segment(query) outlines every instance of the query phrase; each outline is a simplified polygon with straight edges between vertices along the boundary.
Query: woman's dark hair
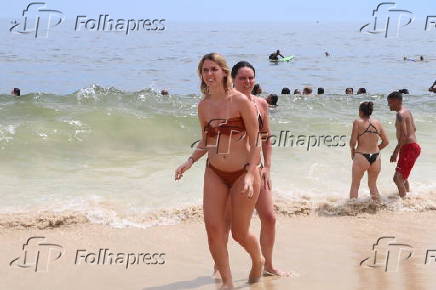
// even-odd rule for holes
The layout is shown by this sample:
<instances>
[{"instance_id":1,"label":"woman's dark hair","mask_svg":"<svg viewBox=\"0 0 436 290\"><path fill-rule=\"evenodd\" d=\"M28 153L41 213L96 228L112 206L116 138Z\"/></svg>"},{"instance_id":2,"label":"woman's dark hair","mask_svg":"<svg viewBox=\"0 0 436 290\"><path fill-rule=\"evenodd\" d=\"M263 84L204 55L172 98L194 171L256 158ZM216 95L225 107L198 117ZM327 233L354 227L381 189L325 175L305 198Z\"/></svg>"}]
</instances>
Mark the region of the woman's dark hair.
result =
<instances>
[{"instance_id":1,"label":"woman's dark hair","mask_svg":"<svg viewBox=\"0 0 436 290\"><path fill-rule=\"evenodd\" d=\"M268 100L267 101L269 105L277 105L278 99L278 95L276 94L270 94L267 99L268 99L269 99L269 103Z\"/></svg>"},{"instance_id":2,"label":"woman's dark hair","mask_svg":"<svg viewBox=\"0 0 436 290\"><path fill-rule=\"evenodd\" d=\"M252 93L252 94L257 95L258 95L262 93L262 91L261 87L259 83L256 83L253 88Z\"/></svg>"},{"instance_id":3,"label":"woman's dark hair","mask_svg":"<svg viewBox=\"0 0 436 290\"><path fill-rule=\"evenodd\" d=\"M282 89L281 94L290 94L290 89L286 87Z\"/></svg>"},{"instance_id":4,"label":"woman's dark hair","mask_svg":"<svg viewBox=\"0 0 436 290\"><path fill-rule=\"evenodd\" d=\"M392 99L396 99L402 101L402 93L398 92L399 91L395 91L391 93L387 96L388 101L389 100Z\"/></svg>"},{"instance_id":5,"label":"woman's dark hair","mask_svg":"<svg viewBox=\"0 0 436 290\"><path fill-rule=\"evenodd\" d=\"M255 70L254 68L249 62L245 61L240 61L232 67L231 74L232 78L235 79L237 74L240 68L247 67L253 70L255 77Z\"/></svg>"},{"instance_id":6,"label":"woman's dark hair","mask_svg":"<svg viewBox=\"0 0 436 290\"><path fill-rule=\"evenodd\" d=\"M361 103L359 107L359 111L361 111L366 117L370 117L373 111L373 102L369 101L368 101Z\"/></svg>"}]
</instances>

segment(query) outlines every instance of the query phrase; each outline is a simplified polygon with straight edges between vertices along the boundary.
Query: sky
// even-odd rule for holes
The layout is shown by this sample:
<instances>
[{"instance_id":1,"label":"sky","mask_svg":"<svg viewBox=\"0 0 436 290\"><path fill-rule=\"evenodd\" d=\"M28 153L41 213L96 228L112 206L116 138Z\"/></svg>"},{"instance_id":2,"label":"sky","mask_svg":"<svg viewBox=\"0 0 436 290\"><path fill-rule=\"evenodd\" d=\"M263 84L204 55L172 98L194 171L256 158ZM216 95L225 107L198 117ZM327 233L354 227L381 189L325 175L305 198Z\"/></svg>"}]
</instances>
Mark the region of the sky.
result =
<instances>
[{"instance_id":1,"label":"sky","mask_svg":"<svg viewBox=\"0 0 436 290\"><path fill-rule=\"evenodd\" d=\"M309 22L316 21L325 22L360 21L371 18L372 12L382 1L366 0L333 0L329 1L313 0L279 0L271 1L249 0L221 0L217 1L197 0L131 0L117 1L113 0L101 1L79 0L37 0L46 3L48 8L62 11L67 19L75 20L76 16L81 15L97 18L99 14L108 14L112 17L123 18L163 18L170 22L284 22L305 21ZM415 17L425 21L426 16L436 16L436 0L401 0L396 2L398 9L405 9L413 12ZM11 20L18 19L21 15L23 9L30 3L35 1L7 0L7 4L0 9L0 18Z\"/></svg>"}]
</instances>

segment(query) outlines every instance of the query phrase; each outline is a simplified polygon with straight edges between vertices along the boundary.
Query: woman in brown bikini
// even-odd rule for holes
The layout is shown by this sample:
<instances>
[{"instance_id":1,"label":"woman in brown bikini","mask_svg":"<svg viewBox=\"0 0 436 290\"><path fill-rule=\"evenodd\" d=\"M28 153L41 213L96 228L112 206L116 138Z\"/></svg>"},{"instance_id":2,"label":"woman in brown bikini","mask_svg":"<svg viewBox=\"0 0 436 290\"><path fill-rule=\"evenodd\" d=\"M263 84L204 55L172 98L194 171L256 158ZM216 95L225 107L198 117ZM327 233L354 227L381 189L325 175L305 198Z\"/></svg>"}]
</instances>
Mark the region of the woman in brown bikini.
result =
<instances>
[{"instance_id":1,"label":"woman in brown bikini","mask_svg":"<svg viewBox=\"0 0 436 290\"><path fill-rule=\"evenodd\" d=\"M198 115L200 123L202 137L197 148L184 164L177 168L175 174L175 179L179 180L185 171L207 151L208 155L204 178L203 210L210 251L223 282L222 289L228 289L233 287L226 242L226 210L227 200L231 198L231 228L233 237L250 255L252 262L252 266L249 276L249 283L257 282L261 276L263 263L259 244L256 238L249 230L251 218L259 195L260 185L260 142L257 142L259 130L256 111L247 97L232 88L230 71L224 58L218 54L212 53L203 56L198 66L198 72L201 79L201 88L204 98L198 103Z\"/></svg>"},{"instance_id":2,"label":"woman in brown bikini","mask_svg":"<svg viewBox=\"0 0 436 290\"><path fill-rule=\"evenodd\" d=\"M359 115L360 119L356 119L353 123L352 135L350 140L351 156L353 160L352 175L352 182L350 190L350 199L357 199L360 182L366 170L368 173L368 184L370 191L371 198L377 201L379 194L377 187L377 178L381 169L381 163L379 155L381 150L387 146L389 142L381 123L377 120L370 118L373 110L373 102L362 102L359 107ZM382 142L378 145L380 136Z\"/></svg>"},{"instance_id":3,"label":"woman in brown bikini","mask_svg":"<svg viewBox=\"0 0 436 290\"><path fill-rule=\"evenodd\" d=\"M251 93L255 85L255 69L249 62L241 61L232 67L232 77L235 88L246 96L252 103L255 107L258 121L260 134L262 141L262 153L264 162L261 173L261 180L262 182L258 202L257 200L256 209L261 221L260 241L262 254L265 259L265 265L264 274L282 276L290 274L281 271L273 267L272 260L272 255L275 238L275 228L276 218L274 213L271 186L270 170L271 166L272 145L269 137L271 134L269 122L269 106L265 99L256 96Z\"/></svg>"}]
</instances>

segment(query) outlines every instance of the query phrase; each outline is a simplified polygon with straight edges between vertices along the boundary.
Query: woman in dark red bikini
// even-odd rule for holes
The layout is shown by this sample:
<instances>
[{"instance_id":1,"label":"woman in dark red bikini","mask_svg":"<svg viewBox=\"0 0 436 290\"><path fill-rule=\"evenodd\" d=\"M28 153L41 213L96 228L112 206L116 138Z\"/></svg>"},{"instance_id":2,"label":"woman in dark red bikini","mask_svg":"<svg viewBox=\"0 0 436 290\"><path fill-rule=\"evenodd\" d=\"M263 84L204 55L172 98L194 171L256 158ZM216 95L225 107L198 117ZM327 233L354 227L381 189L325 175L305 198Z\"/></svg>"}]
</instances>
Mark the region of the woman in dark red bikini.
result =
<instances>
[{"instance_id":1,"label":"woman in dark red bikini","mask_svg":"<svg viewBox=\"0 0 436 290\"><path fill-rule=\"evenodd\" d=\"M208 236L209 248L223 282L222 289L228 289L233 287L225 236L226 230L225 212L227 201L230 197L232 206L231 215L232 222L231 227L233 238L250 254L252 261L252 266L249 277L249 282L256 282L261 278L263 262L259 244L255 236L249 230L251 218L259 195L260 187L260 141L257 145L257 139L259 130L256 111L247 97L232 88L232 83L229 69L224 58L218 54L213 53L203 56L197 69L201 79L201 88L204 98L198 103L198 115L202 131L202 136L197 149L175 172L175 180L180 179L185 171L207 151L208 155L204 178L204 190L203 205L205 226Z\"/></svg>"},{"instance_id":2,"label":"woman in dark red bikini","mask_svg":"<svg viewBox=\"0 0 436 290\"><path fill-rule=\"evenodd\" d=\"M360 119L356 119L353 123L352 135L350 140L351 156L353 161L352 174L352 182L350 190L350 199L357 199L361 180L366 170L368 173L368 184L370 191L371 198L377 201L379 194L377 187L377 178L381 169L381 163L379 155L381 150L386 147L389 143L388 139L382 126L378 120L370 118L373 110L373 102L362 102L359 107L359 115ZM382 143L378 144L380 136Z\"/></svg>"},{"instance_id":3,"label":"woman in dark red bikini","mask_svg":"<svg viewBox=\"0 0 436 290\"><path fill-rule=\"evenodd\" d=\"M290 274L281 271L273 267L272 259L272 255L275 238L275 227L276 219L273 207L273 202L271 188L271 182L270 173L271 163L272 145L270 140L271 132L269 122L269 107L267 101L261 97L257 97L251 93L255 85L255 69L249 62L241 61L233 66L232 71L232 77L235 88L246 96L252 103L255 107L259 125L259 129L262 139L262 152L264 163L262 168L261 179L262 182L258 202L257 200L256 209L261 221L260 243L262 253L265 259L265 264L264 275L286 276Z\"/></svg>"}]
</instances>

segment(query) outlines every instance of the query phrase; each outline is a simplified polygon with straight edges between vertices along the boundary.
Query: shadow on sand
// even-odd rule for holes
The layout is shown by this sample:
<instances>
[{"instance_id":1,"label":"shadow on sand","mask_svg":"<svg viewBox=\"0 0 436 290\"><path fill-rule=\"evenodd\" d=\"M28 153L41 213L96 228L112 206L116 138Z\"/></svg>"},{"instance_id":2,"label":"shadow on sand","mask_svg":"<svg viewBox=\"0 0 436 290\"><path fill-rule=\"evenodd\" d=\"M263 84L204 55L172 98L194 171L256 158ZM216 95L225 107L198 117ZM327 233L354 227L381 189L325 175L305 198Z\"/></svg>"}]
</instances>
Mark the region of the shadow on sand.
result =
<instances>
[{"instance_id":1,"label":"shadow on sand","mask_svg":"<svg viewBox=\"0 0 436 290\"><path fill-rule=\"evenodd\" d=\"M193 280L181 281L176 282L165 285L160 286L148 287L143 288L142 290L167 290L190 289L199 288L197 287L208 285L208 284L213 285L215 284L215 280L210 276L201 276Z\"/></svg>"}]
</instances>

